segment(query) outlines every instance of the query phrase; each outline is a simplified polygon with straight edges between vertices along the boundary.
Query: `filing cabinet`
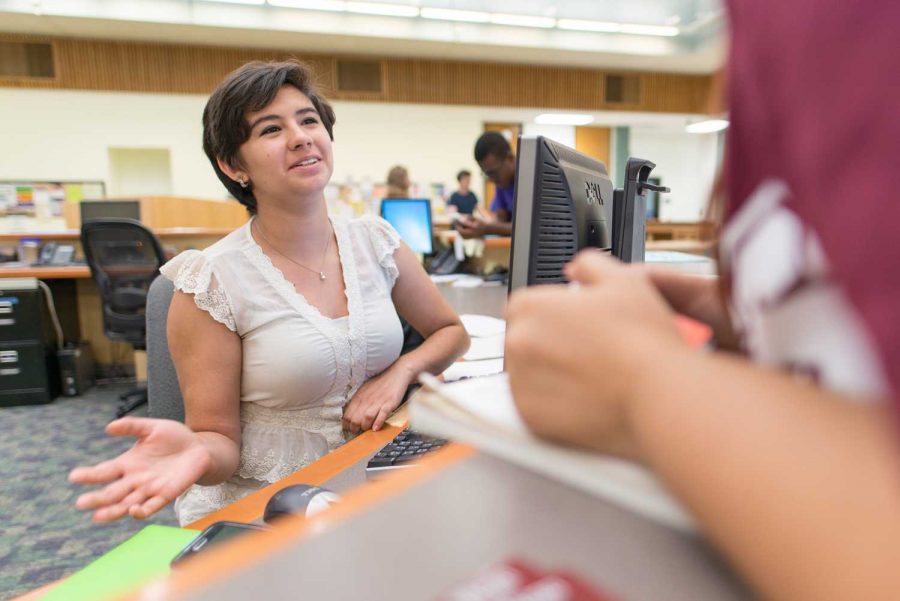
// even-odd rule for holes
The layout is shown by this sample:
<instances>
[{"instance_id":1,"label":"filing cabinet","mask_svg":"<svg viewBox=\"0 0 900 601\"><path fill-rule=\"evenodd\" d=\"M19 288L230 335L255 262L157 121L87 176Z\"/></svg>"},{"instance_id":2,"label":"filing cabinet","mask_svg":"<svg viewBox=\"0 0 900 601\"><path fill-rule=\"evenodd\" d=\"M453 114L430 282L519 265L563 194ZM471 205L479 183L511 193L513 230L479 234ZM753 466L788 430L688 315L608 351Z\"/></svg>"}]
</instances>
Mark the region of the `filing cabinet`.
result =
<instances>
[{"instance_id":1,"label":"filing cabinet","mask_svg":"<svg viewBox=\"0 0 900 601\"><path fill-rule=\"evenodd\" d=\"M57 361L42 293L34 279L30 278L0 279L0 407L48 403L59 394L59 379Z\"/></svg>"}]
</instances>

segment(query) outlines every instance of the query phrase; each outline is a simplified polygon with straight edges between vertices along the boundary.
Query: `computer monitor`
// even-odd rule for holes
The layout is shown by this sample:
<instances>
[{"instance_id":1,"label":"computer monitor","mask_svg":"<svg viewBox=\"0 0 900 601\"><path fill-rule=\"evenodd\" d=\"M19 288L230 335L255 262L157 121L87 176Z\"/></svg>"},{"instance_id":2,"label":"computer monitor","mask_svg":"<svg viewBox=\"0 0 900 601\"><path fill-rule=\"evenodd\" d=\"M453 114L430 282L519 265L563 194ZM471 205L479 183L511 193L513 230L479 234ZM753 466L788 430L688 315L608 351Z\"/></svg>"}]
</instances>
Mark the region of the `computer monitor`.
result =
<instances>
[{"instance_id":1,"label":"computer monitor","mask_svg":"<svg viewBox=\"0 0 900 601\"><path fill-rule=\"evenodd\" d=\"M126 218L140 221L141 216L140 209L140 201L136 199L132 200L84 200L80 201L80 212L81 222L85 223L92 220L111 218Z\"/></svg>"},{"instance_id":2,"label":"computer monitor","mask_svg":"<svg viewBox=\"0 0 900 601\"><path fill-rule=\"evenodd\" d=\"M509 291L528 285L564 283L563 267L583 248L594 247L608 252L625 262L643 262L645 217L644 196L646 190L665 191L669 189L646 182L655 164L642 159L628 158L624 188L614 189L605 166L602 162L542 136L520 136L515 183L515 203L510 263Z\"/></svg>"},{"instance_id":3,"label":"computer monitor","mask_svg":"<svg viewBox=\"0 0 900 601\"><path fill-rule=\"evenodd\" d=\"M519 140L514 194L515 198L510 263L509 291L528 285L564 283L563 268L583 247L594 247L609 251L612 247L613 187L605 166L602 162L542 136L522 135Z\"/></svg>"},{"instance_id":4,"label":"computer monitor","mask_svg":"<svg viewBox=\"0 0 900 601\"><path fill-rule=\"evenodd\" d=\"M388 199L382 199L381 208L381 216L391 224L398 232L403 240L410 248L414 252L428 255L433 253L433 244L431 206L429 199Z\"/></svg>"}]
</instances>

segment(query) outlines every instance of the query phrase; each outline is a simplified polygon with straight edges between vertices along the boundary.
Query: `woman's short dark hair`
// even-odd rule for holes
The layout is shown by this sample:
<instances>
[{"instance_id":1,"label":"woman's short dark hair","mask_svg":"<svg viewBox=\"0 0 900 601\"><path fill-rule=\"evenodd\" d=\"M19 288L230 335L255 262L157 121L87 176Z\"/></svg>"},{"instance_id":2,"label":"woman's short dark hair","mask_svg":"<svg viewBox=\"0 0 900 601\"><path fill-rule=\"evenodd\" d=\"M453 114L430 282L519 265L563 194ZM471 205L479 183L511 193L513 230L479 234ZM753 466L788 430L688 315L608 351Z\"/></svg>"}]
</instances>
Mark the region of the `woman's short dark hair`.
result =
<instances>
[{"instance_id":1,"label":"woman's short dark hair","mask_svg":"<svg viewBox=\"0 0 900 601\"><path fill-rule=\"evenodd\" d=\"M210 97L203 112L203 149L211 163L218 178L235 198L246 207L251 215L256 214L257 205L253 190L252 182L245 188L227 176L218 166L217 158L234 167L239 166L238 149L249 137L251 132L246 117L248 113L259 111L272 102L279 91L286 84L296 88L310 99L330 137L333 141L333 126L336 120L333 108L315 87L313 72L304 64L294 59L282 62L269 62L255 61L247 63L231 73L219 84Z\"/></svg>"}]
</instances>

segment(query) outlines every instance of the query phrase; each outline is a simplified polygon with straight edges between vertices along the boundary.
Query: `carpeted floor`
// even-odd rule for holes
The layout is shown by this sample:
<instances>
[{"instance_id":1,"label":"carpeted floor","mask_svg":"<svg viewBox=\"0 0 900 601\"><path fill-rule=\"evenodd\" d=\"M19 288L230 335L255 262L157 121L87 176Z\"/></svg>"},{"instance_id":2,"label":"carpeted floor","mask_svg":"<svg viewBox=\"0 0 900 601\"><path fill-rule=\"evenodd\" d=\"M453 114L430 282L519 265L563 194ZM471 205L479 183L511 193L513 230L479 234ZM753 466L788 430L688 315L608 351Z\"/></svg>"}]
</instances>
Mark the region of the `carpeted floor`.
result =
<instances>
[{"instance_id":1,"label":"carpeted floor","mask_svg":"<svg viewBox=\"0 0 900 601\"><path fill-rule=\"evenodd\" d=\"M171 505L143 523L128 519L111 524L93 524L89 514L78 511L73 504L84 488L69 484L67 474L74 466L91 464L116 455L129 447L134 439L115 439L105 435L104 426L113 419L118 395L124 388L94 388L82 397L60 398L48 405L20 407L0 407L0 571L0 599L9 599L63 577L83 567L150 523L178 525ZM146 405L131 414L146 415Z\"/></svg>"}]
</instances>

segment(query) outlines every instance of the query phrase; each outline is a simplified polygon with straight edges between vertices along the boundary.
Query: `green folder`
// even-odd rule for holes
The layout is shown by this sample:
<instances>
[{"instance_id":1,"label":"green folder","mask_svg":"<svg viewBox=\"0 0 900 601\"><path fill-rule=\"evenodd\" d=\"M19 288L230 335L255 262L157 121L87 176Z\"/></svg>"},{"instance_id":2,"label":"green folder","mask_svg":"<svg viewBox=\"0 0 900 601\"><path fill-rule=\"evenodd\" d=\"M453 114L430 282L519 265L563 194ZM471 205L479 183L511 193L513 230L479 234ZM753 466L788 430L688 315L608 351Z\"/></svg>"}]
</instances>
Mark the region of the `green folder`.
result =
<instances>
[{"instance_id":1,"label":"green folder","mask_svg":"<svg viewBox=\"0 0 900 601\"><path fill-rule=\"evenodd\" d=\"M42 597L42 601L64 600L69 601L78 601L82 600L99 601L120 595L167 573L172 559L187 545L201 533L195 530L159 525L148 525L136 534L77 572L65 579Z\"/></svg>"}]
</instances>

